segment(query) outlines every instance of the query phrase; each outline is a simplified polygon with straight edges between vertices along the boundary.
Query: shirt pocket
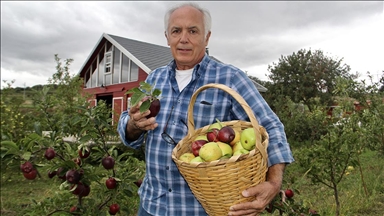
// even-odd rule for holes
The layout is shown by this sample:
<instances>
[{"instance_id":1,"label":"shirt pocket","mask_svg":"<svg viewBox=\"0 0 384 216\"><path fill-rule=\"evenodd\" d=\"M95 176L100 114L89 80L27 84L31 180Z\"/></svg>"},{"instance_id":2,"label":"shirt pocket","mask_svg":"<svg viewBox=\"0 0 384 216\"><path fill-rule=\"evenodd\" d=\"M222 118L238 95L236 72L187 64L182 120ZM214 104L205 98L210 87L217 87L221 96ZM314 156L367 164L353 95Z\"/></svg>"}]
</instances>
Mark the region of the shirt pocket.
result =
<instances>
[{"instance_id":1,"label":"shirt pocket","mask_svg":"<svg viewBox=\"0 0 384 216\"><path fill-rule=\"evenodd\" d=\"M211 89L208 89L202 92L197 96L196 101L194 105L194 116L195 128L199 128L216 122L216 118L220 121L226 121L230 119L230 115L231 101L227 93L219 92L222 90L216 89L213 91L208 91Z\"/></svg>"}]
</instances>

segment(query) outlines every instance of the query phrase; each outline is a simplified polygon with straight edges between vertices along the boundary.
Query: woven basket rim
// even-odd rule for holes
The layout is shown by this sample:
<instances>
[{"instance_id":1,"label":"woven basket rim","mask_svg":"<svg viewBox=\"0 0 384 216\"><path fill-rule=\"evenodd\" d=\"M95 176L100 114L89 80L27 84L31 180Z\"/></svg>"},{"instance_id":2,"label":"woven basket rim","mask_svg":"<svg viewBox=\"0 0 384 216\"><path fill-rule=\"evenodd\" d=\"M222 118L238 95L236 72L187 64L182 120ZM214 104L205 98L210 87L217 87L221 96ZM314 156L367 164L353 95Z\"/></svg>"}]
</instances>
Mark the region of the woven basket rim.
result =
<instances>
[{"instance_id":1,"label":"woven basket rim","mask_svg":"<svg viewBox=\"0 0 384 216\"><path fill-rule=\"evenodd\" d=\"M262 164L267 163L267 152L268 142L269 136L264 127L260 126L253 112L248 104L237 92L225 85L216 83L211 83L202 86L194 92L192 96L189 104L187 114L188 112L188 132L186 136L176 145L172 152L172 158L177 164L181 166L194 167L209 167L227 163L234 163L240 160L251 157L258 152L262 155ZM209 125L203 127L195 130L194 126L193 107L196 100L198 94L204 90L210 88L217 88L222 90L226 92L236 99L243 108L247 114L251 122L240 120L235 120L224 122L222 123L226 124L230 122L250 123L254 129L256 135L258 131L265 139L267 141L263 143L262 140L256 140L255 149L251 150L248 154L237 155L232 157L228 159L224 159L207 162L189 163L181 160L176 156L178 151L182 145L187 144L196 132L202 130L207 129Z\"/></svg>"}]
</instances>

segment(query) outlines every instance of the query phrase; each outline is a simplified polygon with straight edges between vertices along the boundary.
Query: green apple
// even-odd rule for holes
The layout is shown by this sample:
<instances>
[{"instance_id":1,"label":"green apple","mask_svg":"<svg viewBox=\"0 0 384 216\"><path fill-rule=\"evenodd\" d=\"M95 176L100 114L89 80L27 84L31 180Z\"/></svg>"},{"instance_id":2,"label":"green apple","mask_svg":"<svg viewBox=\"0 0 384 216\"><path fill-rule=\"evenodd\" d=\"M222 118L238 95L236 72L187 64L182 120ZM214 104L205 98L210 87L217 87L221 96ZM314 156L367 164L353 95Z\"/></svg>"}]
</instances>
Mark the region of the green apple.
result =
<instances>
[{"instance_id":1,"label":"green apple","mask_svg":"<svg viewBox=\"0 0 384 216\"><path fill-rule=\"evenodd\" d=\"M244 149L249 150L249 151L255 148L256 142L256 137L255 132L253 128L245 128L241 133L240 137L240 141Z\"/></svg>"},{"instance_id":2,"label":"green apple","mask_svg":"<svg viewBox=\"0 0 384 216\"><path fill-rule=\"evenodd\" d=\"M190 153L188 152L183 154L179 157L179 161L180 160L188 163L194 158L196 157L192 154L194 153Z\"/></svg>"},{"instance_id":3,"label":"green apple","mask_svg":"<svg viewBox=\"0 0 384 216\"><path fill-rule=\"evenodd\" d=\"M223 142L217 142L217 143L222 151L222 156L227 156L231 157L233 153L232 147L228 144Z\"/></svg>"},{"instance_id":4,"label":"green apple","mask_svg":"<svg viewBox=\"0 0 384 216\"><path fill-rule=\"evenodd\" d=\"M218 121L219 122L214 123L209 126L208 131L209 131L215 128L219 130L223 127L223 124L222 123Z\"/></svg>"},{"instance_id":5,"label":"green apple","mask_svg":"<svg viewBox=\"0 0 384 216\"><path fill-rule=\"evenodd\" d=\"M218 160L222 155L222 151L218 144L215 142L208 142L200 148L199 152L199 156L205 161L209 162L211 161Z\"/></svg>"},{"instance_id":6,"label":"green apple","mask_svg":"<svg viewBox=\"0 0 384 216\"><path fill-rule=\"evenodd\" d=\"M233 156L244 154L248 154L250 152L248 150L244 149L239 149L233 153Z\"/></svg>"},{"instance_id":7,"label":"green apple","mask_svg":"<svg viewBox=\"0 0 384 216\"><path fill-rule=\"evenodd\" d=\"M194 158L189 162L191 163L195 163L206 162L199 156L198 156Z\"/></svg>"}]
</instances>

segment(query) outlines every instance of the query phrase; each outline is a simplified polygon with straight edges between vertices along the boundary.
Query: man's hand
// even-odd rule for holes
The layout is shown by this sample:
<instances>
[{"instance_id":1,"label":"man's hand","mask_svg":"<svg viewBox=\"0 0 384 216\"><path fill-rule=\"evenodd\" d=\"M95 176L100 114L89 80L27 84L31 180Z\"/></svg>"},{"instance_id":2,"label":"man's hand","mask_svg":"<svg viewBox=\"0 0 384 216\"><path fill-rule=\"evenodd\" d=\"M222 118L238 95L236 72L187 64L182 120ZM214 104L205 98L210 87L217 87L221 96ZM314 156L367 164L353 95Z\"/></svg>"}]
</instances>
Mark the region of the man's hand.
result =
<instances>
[{"instance_id":1,"label":"man's hand","mask_svg":"<svg viewBox=\"0 0 384 216\"><path fill-rule=\"evenodd\" d=\"M151 130L155 129L158 125L158 123L156 123L155 117L152 117L147 119L146 116L150 114L150 111L148 110L142 113L140 112L139 108L142 102L141 102L135 106L130 108L129 113L130 118L127 124L126 138L130 140L135 140L145 131ZM144 101L145 99L141 100Z\"/></svg>"},{"instance_id":2,"label":"man's hand","mask_svg":"<svg viewBox=\"0 0 384 216\"><path fill-rule=\"evenodd\" d=\"M267 206L274 198L279 192L281 188L283 175L285 164L277 164L270 167L267 173L267 181L261 183L256 186L243 191L242 194L245 197L257 197L254 201L250 202L242 203L231 206L228 215L234 216L237 215L245 215L254 216L264 211Z\"/></svg>"}]
</instances>

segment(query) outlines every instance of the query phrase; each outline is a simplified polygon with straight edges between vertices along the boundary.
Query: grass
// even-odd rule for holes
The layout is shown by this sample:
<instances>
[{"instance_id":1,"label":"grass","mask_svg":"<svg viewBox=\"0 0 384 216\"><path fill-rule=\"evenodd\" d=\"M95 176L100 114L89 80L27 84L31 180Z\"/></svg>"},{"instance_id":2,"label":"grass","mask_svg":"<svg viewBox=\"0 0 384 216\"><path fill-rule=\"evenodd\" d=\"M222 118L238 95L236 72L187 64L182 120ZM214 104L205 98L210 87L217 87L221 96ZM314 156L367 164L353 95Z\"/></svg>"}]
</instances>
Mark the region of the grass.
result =
<instances>
[{"instance_id":1,"label":"grass","mask_svg":"<svg viewBox=\"0 0 384 216\"><path fill-rule=\"evenodd\" d=\"M50 205L46 205L47 214L56 210L52 208L52 203L55 208L69 211L69 208L77 203L77 197L65 191L60 190L59 187L62 181L56 177L50 179L43 174L46 173L44 169L38 170L42 173L41 179L38 177L34 180L26 180L18 168L11 168L13 169L1 170L1 210L0 215L5 216L24 216L25 212L30 213L30 215L37 215L32 213L33 206L39 205L44 202L48 203ZM130 206L124 206L121 203L120 215L132 216L137 214L127 213L123 210L129 208L129 212L137 212L139 201L137 193L134 194L129 200ZM63 212L57 212L51 216L71 215ZM93 196L92 189L89 197ZM84 204L88 197L84 197ZM56 206L52 200L56 200ZM28 209L32 209L29 212Z\"/></svg>"},{"instance_id":2,"label":"grass","mask_svg":"<svg viewBox=\"0 0 384 216\"><path fill-rule=\"evenodd\" d=\"M366 192L357 166L349 175L346 175L339 185L341 208L341 215L346 216L382 216L384 211L384 158L375 152L369 151L361 155L361 161L364 179L365 180L368 196L364 193ZM45 176L32 181L30 180L25 180L18 168L2 170L1 175L1 216L15 216L22 215L21 209L27 209L34 204L34 200L38 203L53 197L53 196L63 196L61 202L68 206L68 203L76 203L76 198L72 195L60 195L59 187L60 183L58 178L50 179ZM312 185L308 179L297 175L295 162L287 167L285 178L285 182L283 188L289 187L295 190L294 202L301 201L306 206L316 210L322 215L335 215L335 206L332 190L322 185ZM132 212L136 212L138 207L138 197L136 193L129 199L134 205L129 207ZM136 214L128 214L123 211L119 214L128 216ZM293 182L289 180L297 179ZM271 214L262 214L266 216ZM278 215L276 211L274 215ZM296 176L296 178L291 177Z\"/></svg>"},{"instance_id":3,"label":"grass","mask_svg":"<svg viewBox=\"0 0 384 216\"><path fill-rule=\"evenodd\" d=\"M339 191L341 210L340 215L347 216L382 216L384 211L384 158L376 152L368 151L363 153L360 158L364 180L368 195L366 195L363 182L360 173L359 167L354 167L354 170L345 175L339 185ZM294 162L286 168L285 180L297 179L295 181L285 182L283 188L293 188L296 192L295 197L295 201L302 201L305 206L315 210L321 215L335 215L335 202L333 190L321 184L316 185L312 185L309 179L304 176L298 177L296 172L297 168Z\"/></svg>"}]
</instances>

